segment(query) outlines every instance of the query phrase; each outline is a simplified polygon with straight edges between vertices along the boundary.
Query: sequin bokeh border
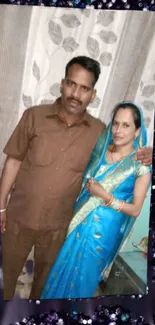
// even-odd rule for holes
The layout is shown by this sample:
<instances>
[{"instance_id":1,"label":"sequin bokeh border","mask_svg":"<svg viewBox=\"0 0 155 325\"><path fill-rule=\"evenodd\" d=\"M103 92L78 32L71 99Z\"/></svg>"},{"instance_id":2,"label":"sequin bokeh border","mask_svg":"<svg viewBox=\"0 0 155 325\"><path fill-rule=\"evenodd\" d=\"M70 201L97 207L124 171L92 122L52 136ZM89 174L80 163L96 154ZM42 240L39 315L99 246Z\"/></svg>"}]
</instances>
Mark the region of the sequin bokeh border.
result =
<instances>
[{"instance_id":1,"label":"sequin bokeh border","mask_svg":"<svg viewBox=\"0 0 155 325\"><path fill-rule=\"evenodd\" d=\"M122 10L126 10L155 11L155 0L148 0L150 1L144 0L5 0L7 1L0 0L1 5L2 4L8 4L23 5L44 6L56 7L77 8L83 9L86 8L103 9Z\"/></svg>"},{"instance_id":2,"label":"sequin bokeh border","mask_svg":"<svg viewBox=\"0 0 155 325\"><path fill-rule=\"evenodd\" d=\"M148 294L144 296L141 295L133 296L98 297L93 299L65 300L64 304L59 302L54 303L51 301L26 301L22 300L15 301L13 307L11 302L5 303L2 299L2 290L0 290L0 310L2 322L7 313L12 312L12 308L18 310L21 304L21 307L23 315L19 317L14 314L11 321L5 322L5 325L49 325L88 324L96 325L100 324L115 325L119 324L120 325L126 324L139 325L155 324L155 241L155 161L155 148L154 146L153 159L152 194L151 199L150 228L148 263ZM90 0L50 0L12 0L4 1L0 0L0 4L25 5L74 8L78 8L82 9L87 8L101 9L118 10L130 10L151 11L155 11L155 0L146 1L144 0L98 0L94 1ZM155 131L154 133L154 144L155 142Z\"/></svg>"},{"instance_id":3,"label":"sequin bokeh border","mask_svg":"<svg viewBox=\"0 0 155 325\"><path fill-rule=\"evenodd\" d=\"M136 319L133 318L130 310L117 305L117 306L108 307L99 305L91 316L89 316L83 313L79 313L75 311L69 313L52 311L38 314L28 317L23 318L21 322L16 322L9 325L64 325L71 324L76 325L81 324L88 325L86 324L93 325L103 324L112 325L125 325L129 324L136 325L149 325L145 320L143 316L140 316Z\"/></svg>"}]
</instances>

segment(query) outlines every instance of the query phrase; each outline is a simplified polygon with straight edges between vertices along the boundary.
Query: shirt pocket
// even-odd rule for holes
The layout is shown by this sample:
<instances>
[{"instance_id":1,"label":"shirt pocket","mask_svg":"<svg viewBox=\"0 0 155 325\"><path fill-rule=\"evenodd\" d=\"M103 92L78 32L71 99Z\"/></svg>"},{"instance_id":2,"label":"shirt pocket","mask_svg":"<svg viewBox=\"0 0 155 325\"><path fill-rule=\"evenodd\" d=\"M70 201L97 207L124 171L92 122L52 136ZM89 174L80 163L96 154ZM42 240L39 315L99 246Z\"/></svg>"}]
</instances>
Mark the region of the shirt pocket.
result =
<instances>
[{"instance_id":1,"label":"shirt pocket","mask_svg":"<svg viewBox=\"0 0 155 325\"><path fill-rule=\"evenodd\" d=\"M72 146L68 155L68 164L70 165L70 169L74 171L84 172L89 161L91 155L92 149L92 147L88 144L89 145L85 144L86 145L80 144L82 145L74 145Z\"/></svg>"},{"instance_id":2,"label":"shirt pocket","mask_svg":"<svg viewBox=\"0 0 155 325\"><path fill-rule=\"evenodd\" d=\"M28 159L31 165L42 166L46 166L50 165L54 161L56 157L59 152L56 144L52 139L52 134L50 133L38 133L38 134L34 136L30 143L27 155L27 159Z\"/></svg>"}]
</instances>

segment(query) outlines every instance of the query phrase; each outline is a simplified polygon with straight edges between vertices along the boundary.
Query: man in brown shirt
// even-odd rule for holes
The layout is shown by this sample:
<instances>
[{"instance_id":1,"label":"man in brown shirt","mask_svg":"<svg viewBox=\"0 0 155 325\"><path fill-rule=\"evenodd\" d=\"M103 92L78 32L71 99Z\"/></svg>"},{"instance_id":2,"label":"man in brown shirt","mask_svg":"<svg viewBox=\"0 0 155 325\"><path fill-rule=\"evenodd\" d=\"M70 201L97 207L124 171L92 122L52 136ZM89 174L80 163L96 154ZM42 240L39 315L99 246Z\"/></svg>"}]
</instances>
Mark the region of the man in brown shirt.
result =
<instances>
[{"instance_id":1,"label":"man in brown shirt","mask_svg":"<svg viewBox=\"0 0 155 325\"><path fill-rule=\"evenodd\" d=\"M17 280L32 246L34 246L34 279L32 287L31 298L35 299L39 298L49 271L65 239L67 228L72 217L74 204L80 191L83 174L88 162L93 148L104 127L101 121L91 116L87 113L86 108L95 96L95 91L94 86L100 74L100 69L99 65L96 61L86 57L79 57L74 59L67 65L65 78L61 84L61 92L62 96L52 105L45 105L33 107L25 111L20 121L4 149L7 159L4 168L1 183L1 192L0 205L2 221L3 264L4 284L4 298L8 300L13 298ZM11 191L11 196L5 214L5 209L8 197Z\"/></svg>"},{"instance_id":2,"label":"man in brown shirt","mask_svg":"<svg viewBox=\"0 0 155 325\"><path fill-rule=\"evenodd\" d=\"M13 298L16 286L17 279L22 269L27 257L34 245L34 278L30 297L33 299L39 298L50 269L65 239L67 229L73 214L73 208L80 191L83 174L97 139L104 129L104 124L100 121L87 113L86 108L95 97L95 91L94 86L98 79L100 72L100 67L98 62L87 57L78 57L72 59L66 67L65 79L61 81L61 97L52 105L45 105L33 107L26 110L6 146L4 152L7 156L1 180L1 188L0 205L3 252L4 298L8 300ZM11 192L11 197L7 206L8 197Z\"/></svg>"}]
</instances>

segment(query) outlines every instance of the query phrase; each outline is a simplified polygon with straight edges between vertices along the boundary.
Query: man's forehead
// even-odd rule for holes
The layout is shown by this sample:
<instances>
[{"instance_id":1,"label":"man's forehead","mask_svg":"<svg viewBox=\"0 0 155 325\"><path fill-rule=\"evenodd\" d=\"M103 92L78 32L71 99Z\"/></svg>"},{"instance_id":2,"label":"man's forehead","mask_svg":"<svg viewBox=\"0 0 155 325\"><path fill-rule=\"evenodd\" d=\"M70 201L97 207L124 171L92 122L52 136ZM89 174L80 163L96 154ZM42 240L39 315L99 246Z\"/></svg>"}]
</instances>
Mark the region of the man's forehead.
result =
<instances>
[{"instance_id":1,"label":"man's forehead","mask_svg":"<svg viewBox=\"0 0 155 325\"><path fill-rule=\"evenodd\" d=\"M92 88L93 86L92 81L88 82L87 80L87 82L82 80L77 80L76 78L67 76L65 79L66 80L74 83L79 86L84 87L88 87Z\"/></svg>"},{"instance_id":2,"label":"man's forehead","mask_svg":"<svg viewBox=\"0 0 155 325\"><path fill-rule=\"evenodd\" d=\"M84 67L78 64L75 64L70 67L68 69L66 77L72 75L76 74L74 75L80 74L84 75L84 74L90 77L90 78L94 78L94 74L93 71L91 71Z\"/></svg>"}]
</instances>

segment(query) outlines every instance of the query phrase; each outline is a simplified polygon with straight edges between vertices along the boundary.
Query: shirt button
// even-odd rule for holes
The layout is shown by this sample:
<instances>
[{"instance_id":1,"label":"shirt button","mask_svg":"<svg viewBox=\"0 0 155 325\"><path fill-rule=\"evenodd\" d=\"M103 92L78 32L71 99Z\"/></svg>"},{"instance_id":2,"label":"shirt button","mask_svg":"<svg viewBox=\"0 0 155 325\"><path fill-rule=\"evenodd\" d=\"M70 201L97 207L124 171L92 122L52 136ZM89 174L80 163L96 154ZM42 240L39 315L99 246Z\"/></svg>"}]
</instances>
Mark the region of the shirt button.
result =
<instances>
[{"instance_id":1,"label":"shirt button","mask_svg":"<svg viewBox=\"0 0 155 325\"><path fill-rule=\"evenodd\" d=\"M56 170L60 169L58 168L60 167L56 167Z\"/></svg>"},{"instance_id":2,"label":"shirt button","mask_svg":"<svg viewBox=\"0 0 155 325\"><path fill-rule=\"evenodd\" d=\"M53 187L49 187L49 190L53 189L51 188Z\"/></svg>"},{"instance_id":3,"label":"shirt button","mask_svg":"<svg viewBox=\"0 0 155 325\"><path fill-rule=\"evenodd\" d=\"M61 151L65 150L63 149L65 148L61 148Z\"/></svg>"}]
</instances>

